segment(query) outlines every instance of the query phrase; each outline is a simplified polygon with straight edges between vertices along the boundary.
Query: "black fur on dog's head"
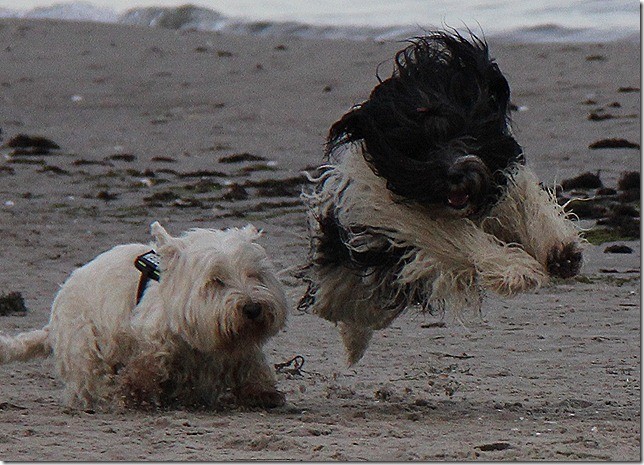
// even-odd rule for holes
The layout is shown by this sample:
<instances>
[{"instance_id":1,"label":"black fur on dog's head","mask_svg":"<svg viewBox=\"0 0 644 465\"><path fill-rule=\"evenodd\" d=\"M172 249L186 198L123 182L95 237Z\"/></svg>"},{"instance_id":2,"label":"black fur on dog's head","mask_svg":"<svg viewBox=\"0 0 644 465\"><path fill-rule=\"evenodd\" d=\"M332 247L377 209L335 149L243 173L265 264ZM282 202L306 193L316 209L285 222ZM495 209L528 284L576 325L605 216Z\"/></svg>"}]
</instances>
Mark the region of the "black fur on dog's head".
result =
<instances>
[{"instance_id":1,"label":"black fur on dog's head","mask_svg":"<svg viewBox=\"0 0 644 465\"><path fill-rule=\"evenodd\" d=\"M410 45L396 54L394 74L374 88L368 100L356 106L331 127L327 143L327 156L346 143L361 143L365 159L376 174L386 180L388 189L405 201L412 201L430 207L437 207L450 215L469 216L482 213L498 199L507 180L503 172L511 163L523 162L522 149L511 135L509 127L509 85L496 64L489 56L487 43L473 34L470 41L456 32L432 32L427 35L410 40Z\"/></svg>"}]
</instances>

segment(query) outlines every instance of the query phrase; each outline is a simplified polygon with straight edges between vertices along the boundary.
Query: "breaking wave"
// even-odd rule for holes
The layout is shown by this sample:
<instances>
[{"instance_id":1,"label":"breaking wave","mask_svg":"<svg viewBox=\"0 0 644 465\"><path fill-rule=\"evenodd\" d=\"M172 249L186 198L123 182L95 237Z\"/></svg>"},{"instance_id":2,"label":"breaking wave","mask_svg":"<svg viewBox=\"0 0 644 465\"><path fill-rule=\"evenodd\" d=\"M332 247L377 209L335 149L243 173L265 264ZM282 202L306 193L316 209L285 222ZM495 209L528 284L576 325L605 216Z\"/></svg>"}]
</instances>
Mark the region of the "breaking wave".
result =
<instances>
[{"instance_id":1,"label":"breaking wave","mask_svg":"<svg viewBox=\"0 0 644 465\"><path fill-rule=\"evenodd\" d=\"M159 27L177 30L191 29L263 36L292 36L308 38L342 39L355 40L395 40L422 34L424 30L436 25L402 25L373 27L361 25L331 25L309 24L303 17L301 21L261 21L230 17L210 9L192 5L186 5L174 7L149 7L135 8L119 13L115 10L83 2L76 2L45 7L41 7L26 11L0 9L0 17L17 18L30 18L117 23L140 26ZM554 23L536 24L518 27L509 30L495 29L492 25L484 27L487 37L499 37L514 41L533 42L606 42L616 40L630 40L639 41L639 23L636 17L630 26L624 24L624 17L628 17L627 11L622 11L616 21L620 22L619 27L607 21L595 21L593 27L569 27ZM590 16L603 13L587 12ZM435 23L441 23L443 18L439 18Z\"/></svg>"}]
</instances>

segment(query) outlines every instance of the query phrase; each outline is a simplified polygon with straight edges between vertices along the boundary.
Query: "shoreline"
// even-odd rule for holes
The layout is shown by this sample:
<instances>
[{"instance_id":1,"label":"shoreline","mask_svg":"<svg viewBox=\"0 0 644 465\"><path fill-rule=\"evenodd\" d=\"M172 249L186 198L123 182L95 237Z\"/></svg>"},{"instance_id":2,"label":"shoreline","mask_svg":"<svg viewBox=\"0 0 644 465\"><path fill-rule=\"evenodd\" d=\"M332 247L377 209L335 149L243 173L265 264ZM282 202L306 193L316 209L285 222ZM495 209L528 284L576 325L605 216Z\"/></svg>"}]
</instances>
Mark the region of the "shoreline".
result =
<instances>
[{"instance_id":1,"label":"shoreline","mask_svg":"<svg viewBox=\"0 0 644 465\"><path fill-rule=\"evenodd\" d=\"M91 22L99 24L129 25L178 30L190 30L262 37L287 38L291 37L314 40L386 41L401 40L420 35L427 30L446 27L445 20L429 22L421 25L416 20L395 25L383 24L375 26L371 23L363 24L337 23L340 18L326 19L327 23L314 16L309 22L298 19L262 19L220 13L217 9L190 4L174 6L156 6L124 8L120 11L87 3L67 3L25 10L0 9L0 19L52 20L78 22ZM618 24L597 26L598 22L592 27L579 27L577 21L573 26L544 19L542 23L517 25L500 29L493 28L485 29L488 39L512 43L585 43L640 42L639 24ZM467 20L460 18L455 20L456 28L462 33L468 33ZM470 22L470 27L478 35L483 33L479 22Z\"/></svg>"}]
</instances>

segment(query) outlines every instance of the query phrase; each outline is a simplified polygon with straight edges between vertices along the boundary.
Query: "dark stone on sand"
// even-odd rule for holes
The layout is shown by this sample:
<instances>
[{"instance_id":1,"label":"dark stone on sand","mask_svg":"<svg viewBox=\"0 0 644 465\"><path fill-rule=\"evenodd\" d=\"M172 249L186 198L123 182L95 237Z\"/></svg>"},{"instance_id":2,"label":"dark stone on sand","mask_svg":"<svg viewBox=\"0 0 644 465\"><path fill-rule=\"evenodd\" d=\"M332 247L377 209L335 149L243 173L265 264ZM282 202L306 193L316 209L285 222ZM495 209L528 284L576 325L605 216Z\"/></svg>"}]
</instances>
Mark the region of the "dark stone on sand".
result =
<instances>
[{"instance_id":1,"label":"dark stone on sand","mask_svg":"<svg viewBox=\"0 0 644 465\"><path fill-rule=\"evenodd\" d=\"M599 140L589 145L590 150L591 149L620 148L631 148L640 149L640 144L632 142L622 138L609 138Z\"/></svg>"},{"instance_id":2,"label":"dark stone on sand","mask_svg":"<svg viewBox=\"0 0 644 465\"><path fill-rule=\"evenodd\" d=\"M641 183L640 177L640 173L635 171L625 172L620 178L618 182L618 190L624 191L635 188L640 189Z\"/></svg>"},{"instance_id":3,"label":"dark stone on sand","mask_svg":"<svg viewBox=\"0 0 644 465\"><path fill-rule=\"evenodd\" d=\"M489 444L485 444L475 447L478 449L482 451L499 451L506 450L512 448L512 447L509 443L501 442L497 442Z\"/></svg>"},{"instance_id":4,"label":"dark stone on sand","mask_svg":"<svg viewBox=\"0 0 644 465\"><path fill-rule=\"evenodd\" d=\"M632 239L634 240L640 238L640 223L639 219L628 215L624 215L613 212L612 211L609 217L597 221L597 225L604 226L609 226L615 229L620 236L625 239Z\"/></svg>"},{"instance_id":5,"label":"dark stone on sand","mask_svg":"<svg viewBox=\"0 0 644 465\"><path fill-rule=\"evenodd\" d=\"M599 196L612 196L617 194L617 190L613 188L606 187L602 187L598 189L597 188L596 195Z\"/></svg>"},{"instance_id":6,"label":"dark stone on sand","mask_svg":"<svg viewBox=\"0 0 644 465\"><path fill-rule=\"evenodd\" d=\"M37 171L42 172L50 172L59 175L68 175L72 174L69 171L59 167L51 165L45 165L39 170Z\"/></svg>"},{"instance_id":7,"label":"dark stone on sand","mask_svg":"<svg viewBox=\"0 0 644 465\"><path fill-rule=\"evenodd\" d=\"M576 176L576 177L564 180L561 183L562 188L567 191L568 190L579 188L586 189L592 189L599 188L603 186L602 182L599 176L599 173L595 174L587 172Z\"/></svg>"},{"instance_id":8,"label":"dark stone on sand","mask_svg":"<svg viewBox=\"0 0 644 465\"><path fill-rule=\"evenodd\" d=\"M24 134L18 134L9 140L5 145L6 147L15 148L39 148L46 151L60 149L59 145L51 140L41 136L32 136Z\"/></svg>"},{"instance_id":9,"label":"dark stone on sand","mask_svg":"<svg viewBox=\"0 0 644 465\"><path fill-rule=\"evenodd\" d=\"M222 197L223 199L228 200L246 200L249 196L248 191L242 186L238 184L231 184L228 188Z\"/></svg>"},{"instance_id":10,"label":"dark stone on sand","mask_svg":"<svg viewBox=\"0 0 644 465\"><path fill-rule=\"evenodd\" d=\"M50 150L45 148L39 147L28 147L24 148L20 147L12 150L11 155L14 156L37 156L46 155L50 154Z\"/></svg>"},{"instance_id":11,"label":"dark stone on sand","mask_svg":"<svg viewBox=\"0 0 644 465\"><path fill-rule=\"evenodd\" d=\"M27 311L22 295L18 292L10 292L6 294L2 293L0 296L0 316L6 316L15 313L26 313Z\"/></svg>"},{"instance_id":12,"label":"dark stone on sand","mask_svg":"<svg viewBox=\"0 0 644 465\"><path fill-rule=\"evenodd\" d=\"M133 162L137 158L135 155L123 153L121 154L114 154L109 156L104 159L109 160L113 160L118 161Z\"/></svg>"},{"instance_id":13,"label":"dark stone on sand","mask_svg":"<svg viewBox=\"0 0 644 465\"><path fill-rule=\"evenodd\" d=\"M591 112L588 116L588 120L593 121L599 121L616 118L615 117L615 116L609 113L606 113L600 114L596 112Z\"/></svg>"},{"instance_id":14,"label":"dark stone on sand","mask_svg":"<svg viewBox=\"0 0 644 465\"><path fill-rule=\"evenodd\" d=\"M612 245L605 248L604 253L612 253L629 254L633 253L633 249L625 245L621 244L614 244L616 245Z\"/></svg>"},{"instance_id":15,"label":"dark stone on sand","mask_svg":"<svg viewBox=\"0 0 644 465\"><path fill-rule=\"evenodd\" d=\"M151 161L155 162L170 163L176 163L176 159L175 159L171 157L160 156L156 156L151 158Z\"/></svg>"},{"instance_id":16,"label":"dark stone on sand","mask_svg":"<svg viewBox=\"0 0 644 465\"><path fill-rule=\"evenodd\" d=\"M621 192L618 198L620 202L632 202L640 200L640 194L641 192L639 186L638 188L634 188L626 190Z\"/></svg>"},{"instance_id":17,"label":"dark stone on sand","mask_svg":"<svg viewBox=\"0 0 644 465\"><path fill-rule=\"evenodd\" d=\"M634 218L640 218L640 213L637 208L631 205L623 204L619 204L614 206L612 210L612 214L616 216L624 216Z\"/></svg>"},{"instance_id":18,"label":"dark stone on sand","mask_svg":"<svg viewBox=\"0 0 644 465\"><path fill-rule=\"evenodd\" d=\"M114 200L119 197L118 196L117 194L111 193L107 191L100 191L96 196L97 199L103 200L107 202L108 201Z\"/></svg>"},{"instance_id":19,"label":"dark stone on sand","mask_svg":"<svg viewBox=\"0 0 644 465\"><path fill-rule=\"evenodd\" d=\"M212 170L199 170L195 171L182 173L177 173L177 176L181 178L202 177L227 177L226 173L221 172Z\"/></svg>"},{"instance_id":20,"label":"dark stone on sand","mask_svg":"<svg viewBox=\"0 0 644 465\"><path fill-rule=\"evenodd\" d=\"M219 159L219 163L237 163L259 161L263 161L267 160L263 157L245 152L243 153L234 154L227 156L225 156Z\"/></svg>"}]
</instances>

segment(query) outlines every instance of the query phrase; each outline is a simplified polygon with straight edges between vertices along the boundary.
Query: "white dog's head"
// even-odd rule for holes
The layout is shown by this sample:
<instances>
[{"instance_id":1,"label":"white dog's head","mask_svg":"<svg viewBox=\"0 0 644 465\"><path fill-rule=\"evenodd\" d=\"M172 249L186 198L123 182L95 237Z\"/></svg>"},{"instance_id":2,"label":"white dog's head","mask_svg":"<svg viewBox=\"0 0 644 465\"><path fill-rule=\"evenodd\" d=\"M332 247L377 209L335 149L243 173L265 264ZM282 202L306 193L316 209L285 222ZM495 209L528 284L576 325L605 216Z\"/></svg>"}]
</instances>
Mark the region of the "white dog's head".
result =
<instances>
[{"instance_id":1,"label":"white dog's head","mask_svg":"<svg viewBox=\"0 0 644 465\"><path fill-rule=\"evenodd\" d=\"M178 237L173 237L156 221L150 227L157 244L157 251L161 258L161 276L159 292L164 305L171 331L181 337L191 346L198 350L205 351L239 347L247 343L261 344L285 326L288 305L285 293L275 274L264 249L255 242L262 234L252 225L224 230L204 229L193 229Z\"/></svg>"}]
</instances>

